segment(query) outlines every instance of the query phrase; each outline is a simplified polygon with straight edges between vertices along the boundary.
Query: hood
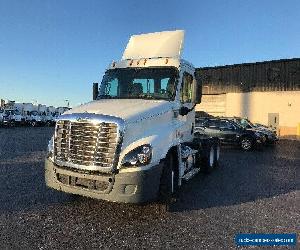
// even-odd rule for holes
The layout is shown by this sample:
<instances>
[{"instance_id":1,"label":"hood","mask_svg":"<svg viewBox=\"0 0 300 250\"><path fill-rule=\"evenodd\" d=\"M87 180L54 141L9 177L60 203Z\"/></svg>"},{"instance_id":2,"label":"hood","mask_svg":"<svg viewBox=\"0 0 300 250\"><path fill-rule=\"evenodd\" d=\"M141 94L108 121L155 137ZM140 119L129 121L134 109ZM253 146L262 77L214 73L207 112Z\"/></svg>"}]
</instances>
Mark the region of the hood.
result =
<instances>
[{"instance_id":1,"label":"hood","mask_svg":"<svg viewBox=\"0 0 300 250\"><path fill-rule=\"evenodd\" d=\"M252 131L257 132L268 135L272 134L272 132L271 131L263 130L259 128L248 128L246 129Z\"/></svg>"},{"instance_id":2,"label":"hood","mask_svg":"<svg viewBox=\"0 0 300 250\"><path fill-rule=\"evenodd\" d=\"M173 106L171 102L166 101L162 100L155 100L133 99L101 99L103 100L98 100L87 103L74 108L64 113L64 114L81 113L90 113L107 115L121 118L127 122L133 122L142 119L146 119L150 117L159 115L167 112L171 110Z\"/></svg>"}]
</instances>

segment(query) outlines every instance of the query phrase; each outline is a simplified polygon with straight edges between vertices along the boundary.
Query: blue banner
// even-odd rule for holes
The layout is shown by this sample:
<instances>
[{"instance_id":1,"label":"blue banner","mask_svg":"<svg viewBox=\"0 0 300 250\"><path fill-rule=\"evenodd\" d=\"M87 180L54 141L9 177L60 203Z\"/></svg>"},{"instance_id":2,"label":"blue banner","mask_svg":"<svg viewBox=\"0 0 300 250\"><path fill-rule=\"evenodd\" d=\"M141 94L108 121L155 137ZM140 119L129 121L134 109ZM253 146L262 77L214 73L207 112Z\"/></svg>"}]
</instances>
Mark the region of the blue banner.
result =
<instances>
[{"instance_id":1,"label":"blue banner","mask_svg":"<svg viewBox=\"0 0 300 250\"><path fill-rule=\"evenodd\" d=\"M235 240L236 245L241 246L295 246L297 242L297 237L296 233L291 233L293 234L237 234Z\"/></svg>"}]
</instances>

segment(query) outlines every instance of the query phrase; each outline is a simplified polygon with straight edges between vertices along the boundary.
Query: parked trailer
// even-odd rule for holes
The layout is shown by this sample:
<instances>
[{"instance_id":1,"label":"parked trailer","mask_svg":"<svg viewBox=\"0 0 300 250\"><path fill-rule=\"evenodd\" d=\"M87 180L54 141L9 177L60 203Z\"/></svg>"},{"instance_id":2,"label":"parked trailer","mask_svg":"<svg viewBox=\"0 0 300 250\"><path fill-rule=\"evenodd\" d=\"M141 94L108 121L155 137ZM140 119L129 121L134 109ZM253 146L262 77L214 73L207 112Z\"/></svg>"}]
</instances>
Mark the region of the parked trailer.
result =
<instances>
[{"instance_id":1,"label":"parked trailer","mask_svg":"<svg viewBox=\"0 0 300 250\"><path fill-rule=\"evenodd\" d=\"M195 69L192 64L180 58L184 35L184 31L170 31L165 32L137 35L131 37L121 60L110 64L104 76L100 88L96 82L93 87L93 101L70 110L61 115L56 123L55 132L48 146L48 153L45 164L45 178L47 186L65 192L118 202L139 203L154 200L161 200L165 205L171 201L185 181L189 181L193 177L201 170L210 172L218 165L220 148L218 139L201 136L194 132L195 122L195 105L201 101L201 86L194 77Z\"/></svg>"}]
</instances>

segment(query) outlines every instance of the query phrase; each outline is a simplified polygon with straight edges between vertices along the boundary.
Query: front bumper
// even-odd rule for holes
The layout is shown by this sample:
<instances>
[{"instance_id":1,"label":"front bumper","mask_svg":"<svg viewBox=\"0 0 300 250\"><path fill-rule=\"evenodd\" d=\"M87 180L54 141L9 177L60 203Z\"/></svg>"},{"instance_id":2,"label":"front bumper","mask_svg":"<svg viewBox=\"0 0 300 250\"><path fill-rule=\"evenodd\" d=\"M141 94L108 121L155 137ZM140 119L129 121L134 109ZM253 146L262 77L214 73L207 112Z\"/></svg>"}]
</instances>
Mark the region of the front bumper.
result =
<instances>
[{"instance_id":1,"label":"front bumper","mask_svg":"<svg viewBox=\"0 0 300 250\"><path fill-rule=\"evenodd\" d=\"M48 159L46 159L45 166L45 180L47 186L60 191L81 195L93 198L117 202L132 203L141 203L151 201L157 199L159 189L160 179L162 168L162 163L154 166L147 170L113 174L88 173L78 172L73 169L67 169L56 165Z\"/></svg>"},{"instance_id":2,"label":"front bumper","mask_svg":"<svg viewBox=\"0 0 300 250\"><path fill-rule=\"evenodd\" d=\"M268 144L272 144L276 143L279 139L277 135L271 135L273 136L268 136L266 142Z\"/></svg>"},{"instance_id":3,"label":"front bumper","mask_svg":"<svg viewBox=\"0 0 300 250\"><path fill-rule=\"evenodd\" d=\"M266 142L266 138L263 136L259 137L257 137L255 141L257 145L260 145L265 143Z\"/></svg>"}]
</instances>

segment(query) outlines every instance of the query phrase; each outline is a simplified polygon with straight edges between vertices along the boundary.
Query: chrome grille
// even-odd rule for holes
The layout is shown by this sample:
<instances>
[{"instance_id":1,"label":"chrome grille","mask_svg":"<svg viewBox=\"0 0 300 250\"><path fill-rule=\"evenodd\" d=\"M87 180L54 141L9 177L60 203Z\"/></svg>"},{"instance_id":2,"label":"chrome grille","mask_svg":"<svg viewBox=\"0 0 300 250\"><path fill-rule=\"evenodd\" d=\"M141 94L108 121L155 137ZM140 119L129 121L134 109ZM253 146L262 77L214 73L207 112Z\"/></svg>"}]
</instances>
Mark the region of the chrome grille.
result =
<instances>
[{"instance_id":1,"label":"chrome grille","mask_svg":"<svg viewBox=\"0 0 300 250\"><path fill-rule=\"evenodd\" d=\"M114 123L102 122L94 123L86 121L79 121L61 120L57 122L56 126L54 142L54 159L59 162L68 163L83 166L92 166L109 168L113 168L118 141L118 125Z\"/></svg>"}]
</instances>

